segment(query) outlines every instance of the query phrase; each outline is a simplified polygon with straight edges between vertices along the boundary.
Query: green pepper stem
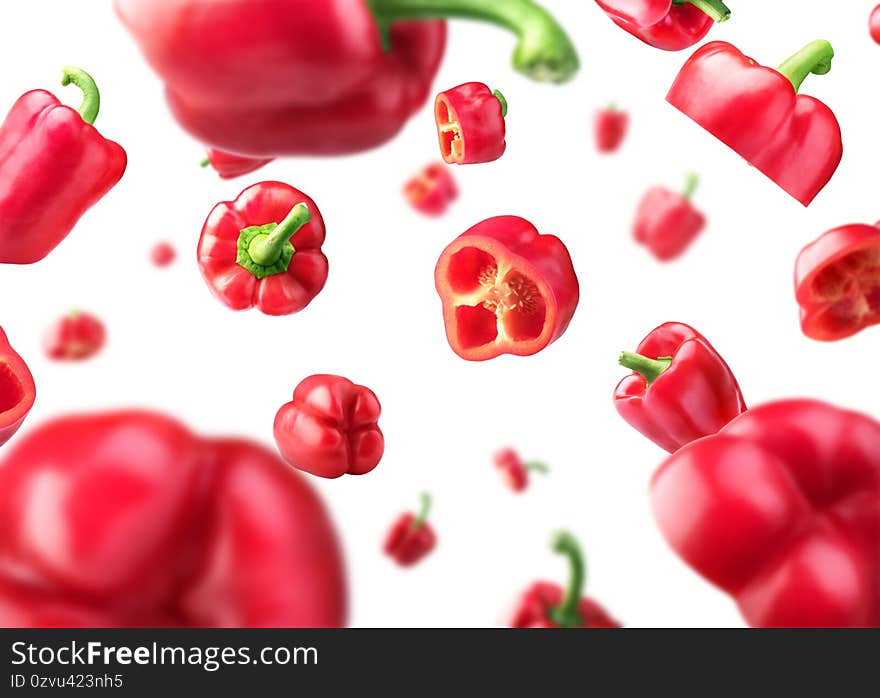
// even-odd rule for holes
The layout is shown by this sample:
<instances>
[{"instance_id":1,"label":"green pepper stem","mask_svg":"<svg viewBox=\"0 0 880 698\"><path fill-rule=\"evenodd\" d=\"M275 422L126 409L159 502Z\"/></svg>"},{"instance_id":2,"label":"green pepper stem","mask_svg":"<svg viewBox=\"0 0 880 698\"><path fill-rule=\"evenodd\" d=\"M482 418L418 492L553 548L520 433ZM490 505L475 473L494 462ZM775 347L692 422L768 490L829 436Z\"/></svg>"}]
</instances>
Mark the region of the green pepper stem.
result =
<instances>
[{"instance_id":1,"label":"green pepper stem","mask_svg":"<svg viewBox=\"0 0 880 698\"><path fill-rule=\"evenodd\" d=\"M431 510L432 502L432 498L430 494L424 491L420 496L420 509L417 517L413 522L411 527L414 529L420 529L425 523Z\"/></svg>"},{"instance_id":2,"label":"green pepper stem","mask_svg":"<svg viewBox=\"0 0 880 698\"><path fill-rule=\"evenodd\" d=\"M502 115L503 118L506 118L508 111L508 103L504 95L497 89L493 91L493 95L497 98L501 105Z\"/></svg>"},{"instance_id":3,"label":"green pepper stem","mask_svg":"<svg viewBox=\"0 0 880 698\"><path fill-rule=\"evenodd\" d=\"M258 235L250 243L248 247L248 253L254 263L263 266L270 266L276 263L281 258L284 247L299 230L311 220L311 214L306 203L300 203L295 206L281 223L267 235Z\"/></svg>"},{"instance_id":4,"label":"green pepper stem","mask_svg":"<svg viewBox=\"0 0 880 698\"><path fill-rule=\"evenodd\" d=\"M532 472L536 472L540 474L547 474L550 472L550 468L545 463L538 461L532 461L524 464L524 468L528 471Z\"/></svg>"},{"instance_id":5,"label":"green pepper stem","mask_svg":"<svg viewBox=\"0 0 880 698\"><path fill-rule=\"evenodd\" d=\"M639 354L627 352L623 352L620 357L619 362L622 366L640 374L644 377L649 386L669 368L673 360L672 357L660 357L655 360Z\"/></svg>"},{"instance_id":6,"label":"green pepper stem","mask_svg":"<svg viewBox=\"0 0 880 698\"><path fill-rule=\"evenodd\" d=\"M380 29L386 49L391 49L389 30L392 23L402 20L423 20L453 18L481 20L506 28L516 34L519 40L513 58L514 67L520 72L535 80L562 83L573 77L579 66L578 56L570 39L564 30L546 10L530 0L367 0Z\"/></svg>"},{"instance_id":7,"label":"green pepper stem","mask_svg":"<svg viewBox=\"0 0 880 698\"><path fill-rule=\"evenodd\" d=\"M815 40L778 66L777 71L787 78L792 84L797 94L804 80L811 74L822 75L826 74L831 70L834 53L833 47L827 40Z\"/></svg>"},{"instance_id":8,"label":"green pepper stem","mask_svg":"<svg viewBox=\"0 0 880 698\"><path fill-rule=\"evenodd\" d=\"M682 192L682 196L687 199L691 199L698 188L700 183L699 176L695 173L691 172L686 175L685 186Z\"/></svg>"},{"instance_id":9,"label":"green pepper stem","mask_svg":"<svg viewBox=\"0 0 880 698\"><path fill-rule=\"evenodd\" d=\"M583 554L575 538L569 533L564 531L555 534L552 540L552 547L553 551L566 557L569 562L570 575L563 599L560 605L549 610L550 619L562 628L571 628L580 627L585 620L579 615L579 607L586 578L586 566Z\"/></svg>"},{"instance_id":10,"label":"green pepper stem","mask_svg":"<svg viewBox=\"0 0 880 698\"><path fill-rule=\"evenodd\" d=\"M720 0L673 0L673 5L680 6L686 4L690 4L696 7L711 18L716 22L725 22L731 17L731 10Z\"/></svg>"},{"instance_id":11,"label":"green pepper stem","mask_svg":"<svg viewBox=\"0 0 880 698\"><path fill-rule=\"evenodd\" d=\"M206 168L210 166L211 164L211 160L209 156L206 156L200 163L200 167L202 168Z\"/></svg>"},{"instance_id":12,"label":"green pepper stem","mask_svg":"<svg viewBox=\"0 0 880 698\"><path fill-rule=\"evenodd\" d=\"M83 70L72 66L68 66L63 69L62 87L72 84L82 90L84 96L83 101L78 111L86 123L93 124L98 116L100 108L100 92L93 78Z\"/></svg>"}]
</instances>

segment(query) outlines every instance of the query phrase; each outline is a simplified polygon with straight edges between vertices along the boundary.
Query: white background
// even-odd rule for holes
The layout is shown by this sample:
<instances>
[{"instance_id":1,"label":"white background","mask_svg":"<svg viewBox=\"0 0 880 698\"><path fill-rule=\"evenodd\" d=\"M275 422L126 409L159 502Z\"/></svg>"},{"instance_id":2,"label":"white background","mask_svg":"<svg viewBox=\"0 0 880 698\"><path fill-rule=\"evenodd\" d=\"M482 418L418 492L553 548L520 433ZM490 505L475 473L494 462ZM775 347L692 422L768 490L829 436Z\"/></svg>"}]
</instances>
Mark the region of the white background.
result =
<instances>
[{"instance_id":1,"label":"white background","mask_svg":"<svg viewBox=\"0 0 880 698\"><path fill-rule=\"evenodd\" d=\"M503 90L510 103L508 152L499 162L455 170L464 195L445 219L430 222L407 208L398 190L408 175L438 156L432 115L427 105L391 145L356 158L286 160L245 178L225 183L197 166L204 152L168 116L158 78L151 73L106 0L5 0L0 21L1 109L31 88L49 88L76 107L78 93L58 87L62 65L78 64L96 76L104 96L98 129L127 148L131 164L123 181L49 258L34 266L0 268L0 322L35 373L39 399L26 427L71 410L137 405L169 411L203 432L244 434L271 445L273 416L302 378L317 372L339 373L373 388L382 400L387 452L379 467L366 477L314 482L331 508L344 540L352 591L351 623L361 626L483 626L499 623L520 590L537 578L564 580L565 566L546 549L550 532L563 526L578 534L589 555L589 592L629 626L741 626L733 604L680 563L658 535L649 510L648 479L665 455L617 417L610 396L623 372L616 357L665 320L687 321L704 333L735 369L749 403L805 394L876 413L876 330L826 347L801 336L791 277L797 251L825 230L848 222L873 222L880 214L878 187L880 49L867 36L870 1L731 0L735 18L709 35L733 43L763 64L775 65L813 39L826 37L838 51L831 74L807 79L803 91L829 103L841 122L846 154L834 179L808 211L663 101L667 89L690 52L662 53L618 30L590 0L546 0L579 48L583 66L576 80L563 87L535 85L511 70L512 38L496 28L454 22L438 90L476 79ZM471 364L456 358L447 345L432 272L440 251L456 236L485 217L519 214L567 242L582 285L581 305L566 336L536 357ZM318 201L328 225L329 284L305 312L285 319L229 311L212 297L196 269L195 249L201 225L214 204L263 179L279 179L302 189ZM630 222L638 197L655 183L678 187L691 168L704 176L695 200L711 220L707 231L681 262L662 266L630 240ZM52 365L41 356L41 334L48 323L73 305L104 317L111 337L103 356L83 365ZM401 511L415 507L422 488L434 493L439 549L419 567L405 572L384 559L378 547L387 527ZM503 487L490 462L491 452L506 443L553 466L552 475L518 498ZM621 154L598 157L592 146L592 113L612 99L633 113L633 129ZM154 241L173 240L181 256L170 270L154 269L147 258Z\"/></svg>"}]
</instances>

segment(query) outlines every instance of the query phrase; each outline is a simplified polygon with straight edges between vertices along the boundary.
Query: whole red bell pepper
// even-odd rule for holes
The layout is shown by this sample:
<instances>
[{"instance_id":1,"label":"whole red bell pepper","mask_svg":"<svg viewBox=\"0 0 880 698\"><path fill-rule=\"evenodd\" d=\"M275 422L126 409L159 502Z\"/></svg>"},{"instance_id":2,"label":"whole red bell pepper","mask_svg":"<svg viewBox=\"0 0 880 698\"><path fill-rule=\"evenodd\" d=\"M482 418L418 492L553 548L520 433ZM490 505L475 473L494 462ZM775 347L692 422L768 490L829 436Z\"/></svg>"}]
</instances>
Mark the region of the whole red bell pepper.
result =
<instances>
[{"instance_id":1,"label":"whole red bell pepper","mask_svg":"<svg viewBox=\"0 0 880 698\"><path fill-rule=\"evenodd\" d=\"M441 154L445 162L451 164L470 164L491 162L500 158L506 150L506 127L507 101L498 90L493 91L484 83L470 82L439 94L435 101L435 119L437 127Z\"/></svg>"},{"instance_id":2,"label":"whole red bell pepper","mask_svg":"<svg viewBox=\"0 0 880 698\"><path fill-rule=\"evenodd\" d=\"M0 468L0 627L290 627L339 626L346 621L346 591L342 557L330 518L317 495L301 477L266 449L245 440L200 438L175 421L155 413L126 411L65 417L49 422L17 441Z\"/></svg>"},{"instance_id":3,"label":"whole red bell pepper","mask_svg":"<svg viewBox=\"0 0 880 698\"><path fill-rule=\"evenodd\" d=\"M74 84L84 92L84 99L78 111L64 105L52 94L43 90L34 90L23 95L13 106L0 130L0 181L5 183L0 192L0 263L31 264L42 260L64 240L84 214L110 191L122 179L127 163L126 153L119 145L102 137L93 125L100 108L100 95L94 80L80 68L66 67L64 71L62 85Z\"/></svg>"},{"instance_id":4,"label":"whole red bell pepper","mask_svg":"<svg viewBox=\"0 0 880 698\"><path fill-rule=\"evenodd\" d=\"M458 198L459 192L455 181L448 167L440 163L432 163L426 167L417 175L406 183L403 190L404 195L407 200L416 210L425 215L435 217L442 216L447 211L450 204Z\"/></svg>"},{"instance_id":5,"label":"whole red bell pepper","mask_svg":"<svg viewBox=\"0 0 880 698\"><path fill-rule=\"evenodd\" d=\"M876 43L880 44L880 5L875 7L870 16L869 23L869 31L872 38Z\"/></svg>"},{"instance_id":6,"label":"whole red bell pepper","mask_svg":"<svg viewBox=\"0 0 880 698\"><path fill-rule=\"evenodd\" d=\"M660 447L672 452L693 441L716 433L734 418L747 409L738 383L724 360L701 334L684 323L665 323L654 330L641 342L636 353L623 352L619 364L634 371L619 383L614 394L615 407L624 420Z\"/></svg>"},{"instance_id":7,"label":"whole red bell pepper","mask_svg":"<svg viewBox=\"0 0 880 698\"><path fill-rule=\"evenodd\" d=\"M671 261L681 256L701 233L706 225L706 218L693 204L691 200L698 185L698 178L693 174L689 174L684 191L680 193L661 187L654 187L646 193L638 206L633 231L634 238L640 244L646 246L659 261Z\"/></svg>"},{"instance_id":8,"label":"whole red bell pepper","mask_svg":"<svg viewBox=\"0 0 880 698\"><path fill-rule=\"evenodd\" d=\"M428 493L421 493L421 507L418 515L407 513L400 516L391 527L383 545L384 552L400 566L407 567L415 565L431 552L436 546L437 538L435 532L427 520L433 501Z\"/></svg>"},{"instance_id":9,"label":"whole red bell pepper","mask_svg":"<svg viewBox=\"0 0 880 698\"><path fill-rule=\"evenodd\" d=\"M743 157L806 207L830 180L842 158L842 144L840 127L833 113L826 105L814 98L797 94L803 81L810 74L824 75L830 71L834 52L828 41L813 41L775 70L761 66L728 43L712 42L700 48L684 65L667 96L667 101Z\"/></svg>"},{"instance_id":10,"label":"whole red bell pepper","mask_svg":"<svg viewBox=\"0 0 880 698\"><path fill-rule=\"evenodd\" d=\"M796 263L795 278L796 297L801 309L801 327L806 336L821 341L836 341L853 335L868 327L880 324L880 225L855 224L837 228L827 232L800 252Z\"/></svg>"},{"instance_id":11,"label":"whole red bell pepper","mask_svg":"<svg viewBox=\"0 0 880 698\"><path fill-rule=\"evenodd\" d=\"M513 58L514 67L531 78L561 82L573 77L579 61L569 38L549 13L530 0L335 0L331 2L279 2L275 0L177 1L116 0L116 10L151 64L166 83L168 103L180 124L207 145L238 154L265 157L300 154L342 154L373 148L391 139L424 103L443 56L446 38L445 16L483 20L512 30L519 39Z\"/></svg>"},{"instance_id":12,"label":"whole red bell pepper","mask_svg":"<svg viewBox=\"0 0 880 698\"><path fill-rule=\"evenodd\" d=\"M552 543L553 551L568 558L570 568L570 579L566 590L554 583L538 582L528 588L522 596L509 621L509 626L515 628L617 628L622 627L595 601L582 595L586 577L586 567L583 554L575 538L567 532L560 532L554 536Z\"/></svg>"},{"instance_id":13,"label":"whole red bell pepper","mask_svg":"<svg viewBox=\"0 0 880 698\"><path fill-rule=\"evenodd\" d=\"M328 261L321 250L325 237L325 225L319 209L312 199L300 191L280 182L263 182L247 188L234 201L219 203L208 217L202 231L197 253L200 270L209 287L217 298L231 309L239 311L256 307L263 313L273 316L289 315L303 310L323 289L329 273Z\"/></svg>"},{"instance_id":14,"label":"whole red bell pepper","mask_svg":"<svg viewBox=\"0 0 880 698\"><path fill-rule=\"evenodd\" d=\"M277 413L274 424L275 440L281 454L289 464L298 469L324 478L338 478L345 474L362 475L371 471L378 465L384 452L384 438L378 424L382 408L374 392L341 376L327 375L313 375L302 381L295 389L292 401L281 407Z\"/></svg>"},{"instance_id":15,"label":"whole red bell pepper","mask_svg":"<svg viewBox=\"0 0 880 698\"><path fill-rule=\"evenodd\" d=\"M481 222L464 233L444 250L435 269L436 288L441 298L448 341L455 353L466 360L483 361L505 354L529 356L541 351L565 332L573 316L579 301L579 286L569 253L562 241L553 235L541 235L529 221L513 216L500 216Z\"/></svg>"},{"instance_id":16,"label":"whole red bell pepper","mask_svg":"<svg viewBox=\"0 0 880 698\"><path fill-rule=\"evenodd\" d=\"M518 453L513 448L506 448L497 452L494 456L494 464L510 489L519 494L528 488L530 473L548 474L549 468L544 462L536 461L524 462Z\"/></svg>"},{"instance_id":17,"label":"whole red bell pepper","mask_svg":"<svg viewBox=\"0 0 880 698\"><path fill-rule=\"evenodd\" d=\"M816 401L788 400L752 408L715 435L695 442L679 450L664 463L653 479L651 490L654 512L662 533L677 553L705 578L733 596L747 622L753 627L880 627L877 571L880 566L880 424L869 417Z\"/></svg>"},{"instance_id":18,"label":"whole red bell pepper","mask_svg":"<svg viewBox=\"0 0 880 698\"><path fill-rule=\"evenodd\" d=\"M18 430L34 405L36 394L35 382L27 365L18 353L12 348L4 331L0 327L0 445L6 443Z\"/></svg>"},{"instance_id":19,"label":"whole red bell pepper","mask_svg":"<svg viewBox=\"0 0 880 698\"><path fill-rule=\"evenodd\" d=\"M616 24L648 45L668 51L677 51L693 46L704 38L716 22L726 22L731 14L729 8L720 0L596 0L598 4Z\"/></svg>"},{"instance_id":20,"label":"whole red bell pepper","mask_svg":"<svg viewBox=\"0 0 880 698\"><path fill-rule=\"evenodd\" d=\"M616 152L621 146L626 137L629 125L629 113L618 109L613 102L608 107L597 112L594 119L596 147L600 153L608 154Z\"/></svg>"},{"instance_id":21,"label":"whole red bell pepper","mask_svg":"<svg viewBox=\"0 0 880 698\"><path fill-rule=\"evenodd\" d=\"M252 173L273 162L274 158L254 158L227 153L213 148L209 148L206 156L200 165L204 168L211 166L223 180L232 179Z\"/></svg>"},{"instance_id":22,"label":"whole red bell pepper","mask_svg":"<svg viewBox=\"0 0 880 698\"><path fill-rule=\"evenodd\" d=\"M102 350L106 342L106 329L104 323L95 315L77 310L73 310L53 323L49 328L44 336L44 349L48 358L57 361L82 361L92 358Z\"/></svg>"}]
</instances>

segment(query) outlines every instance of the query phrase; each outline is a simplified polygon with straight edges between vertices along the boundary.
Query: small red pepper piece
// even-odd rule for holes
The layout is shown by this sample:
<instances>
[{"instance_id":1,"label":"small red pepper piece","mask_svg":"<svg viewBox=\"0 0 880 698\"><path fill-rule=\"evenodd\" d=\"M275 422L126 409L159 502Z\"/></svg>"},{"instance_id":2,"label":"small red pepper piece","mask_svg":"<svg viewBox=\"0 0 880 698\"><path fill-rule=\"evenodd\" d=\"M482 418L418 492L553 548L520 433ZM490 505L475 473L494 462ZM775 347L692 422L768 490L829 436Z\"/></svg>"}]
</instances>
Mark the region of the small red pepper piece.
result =
<instances>
[{"instance_id":1,"label":"small red pepper piece","mask_svg":"<svg viewBox=\"0 0 880 698\"><path fill-rule=\"evenodd\" d=\"M682 323L665 323L653 331L641 342L636 353L623 352L619 363L634 372L619 383L614 394L615 407L623 419L660 447L672 453L694 440L716 433L733 419L747 409L739 386L728 365L706 339L691 327Z\"/></svg>"},{"instance_id":2,"label":"small red pepper piece","mask_svg":"<svg viewBox=\"0 0 880 698\"><path fill-rule=\"evenodd\" d=\"M236 155L215 149L209 148L206 156L200 165L204 168L211 166L217 173L221 179L228 180L252 173L273 162L275 158L258 158Z\"/></svg>"},{"instance_id":3,"label":"small red pepper piece","mask_svg":"<svg viewBox=\"0 0 880 698\"><path fill-rule=\"evenodd\" d=\"M432 497L427 493L421 493L421 508L419 514L406 513L401 515L391 527L383 545L384 552L400 566L407 567L415 565L431 552L436 546L437 539L435 531L427 520L432 504Z\"/></svg>"},{"instance_id":4,"label":"small red pepper piece","mask_svg":"<svg viewBox=\"0 0 880 698\"><path fill-rule=\"evenodd\" d=\"M166 267L170 265L175 261L177 255L175 247L167 242L159 242L151 249L151 260L154 265L158 267Z\"/></svg>"},{"instance_id":5,"label":"small red pepper piece","mask_svg":"<svg viewBox=\"0 0 880 698\"><path fill-rule=\"evenodd\" d=\"M869 21L869 29L871 37L876 43L880 44L880 5L878 5L871 13Z\"/></svg>"},{"instance_id":6,"label":"small red pepper piece","mask_svg":"<svg viewBox=\"0 0 880 698\"><path fill-rule=\"evenodd\" d=\"M626 137L629 125L629 114L618 109L613 102L608 107L597 112L594 119L596 147L600 153L607 154L616 152L621 146Z\"/></svg>"},{"instance_id":7,"label":"small red pepper piece","mask_svg":"<svg viewBox=\"0 0 880 698\"><path fill-rule=\"evenodd\" d=\"M43 90L34 90L23 95L13 106L0 130L0 181L7 183L0 193L0 263L31 264L43 259L63 241L84 214L109 192L121 179L126 169L127 157L121 146L103 138L93 125L100 108L100 93L92 77L78 68L66 67L62 85L74 84L84 92L84 99L78 111L64 105L52 94Z\"/></svg>"},{"instance_id":8,"label":"small red pepper piece","mask_svg":"<svg viewBox=\"0 0 880 698\"><path fill-rule=\"evenodd\" d=\"M506 127L507 101L499 91L493 91L484 83L470 82L439 94L435 101L435 115L441 154L447 164L470 164L491 162L500 158L506 150Z\"/></svg>"},{"instance_id":9,"label":"small red pepper piece","mask_svg":"<svg viewBox=\"0 0 880 698\"><path fill-rule=\"evenodd\" d=\"M659 261L671 261L682 255L704 229L706 224L706 217L691 203L691 198L695 192L699 181L696 175L689 173L684 191L680 193L661 187L653 188L647 192L639 204L633 229L634 238L639 243L646 246Z\"/></svg>"},{"instance_id":10,"label":"small red pepper piece","mask_svg":"<svg viewBox=\"0 0 880 698\"><path fill-rule=\"evenodd\" d=\"M213 209L204 226L198 247L199 268L210 289L218 299L230 308L239 311L256 307L263 313L273 316L289 315L301 311L320 293L326 282L329 270L327 259L321 250L325 237L325 225L318 207L310 197L289 185L278 182L263 182L245 189L235 201L220 203Z\"/></svg>"},{"instance_id":11,"label":"small red pepper piece","mask_svg":"<svg viewBox=\"0 0 880 698\"><path fill-rule=\"evenodd\" d=\"M868 327L880 324L880 227L857 224L837 228L827 232L800 252L796 263L795 278L796 297L801 309L801 327L806 336L819 341L837 341L853 335Z\"/></svg>"},{"instance_id":12,"label":"small red pepper piece","mask_svg":"<svg viewBox=\"0 0 880 698\"><path fill-rule=\"evenodd\" d=\"M834 114L825 104L810 96L797 95L803 81L810 74L822 75L830 72L834 53L830 43L819 40L809 44L775 70L761 66L726 42L712 42L698 49L683 67L668 94L667 101L735 151L806 207L831 179L842 158L842 144L840 127Z\"/></svg>"},{"instance_id":13,"label":"small red pepper piece","mask_svg":"<svg viewBox=\"0 0 880 698\"><path fill-rule=\"evenodd\" d=\"M506 448L497 452L494 456L494 464L510 489L517 493L525 491L529 483L529 473L533 472L546 475L549 471L548 466L542 462L536 461L525 463L514 449Z\"/></svg>"},{"instance_id":14,"label":"small red pepper piece","mask_svg":"<svg viewBox=\"0 0 880 698\"><path fill-rule=\"evenodd\" d=\"M579 302L579 285L568 250L560 239L551 235L543 235L527 220L513 216L500 216L481 222L464 233L444 250L435 269L435 284L442 301L447 337L452 350L466 360L483 361L505 354L529 356L540 351L564 334Z\"/></svg>"},{"instance_id":15,"label":"small red pepper piece","mask_svg":"<svg viewBox=\"0 0 880 698\"><path fill-rule=\"evenodd\" d=\"M408 202L418 211L428 216L437 217L445 214L450 204L457 199L459 194L457 186L449 168L441 163L434 163L427 166L417 175L406 183L403 190L404 195Z\"/></svg>"},{"instance_id":16,"label":"small red pepper piece","mask_svg":"<svg viewBox=\"0 0 880 698\"><path fill-rule=\"evenodd\" d=\"M568 559L570 570L570 582L565 590L557 584L546 582L538 582L528 588L521 598L509 622L511 628L587 628L604 629L622 627L598 603L587 597L582 597L586 576L586 565L580 546L570 533L560 532L555 535L552 542L552 550Z\"/></svg>"},{"instance_id":17,"label":"small red pepper piece","mask_svg":"<svg viewBox=\"0 0 880 698\"><path fill-rule=\"evenodd\" d=\"M281 407L276 415L274 429L276 443L282 455L291 466L320 477L337 478L345 474L362 475L370 472L379 464L384 451L384 439L378 423L381 412L381 406L374 392L343 377L331 375L313 375L302 381L295 389L292 401Z\"/></svg>"},{"instance_id":18,"label":"small red pepper piece","mask_svg":"<svg viewBox=\"0 0 880 698\"><path fill-rule=\"evenodd\" d=\"M648 45L668 51L677 51L693 46L704 38L716 22L726 22L730 17L731 13L728 7L720 0L596 0L598 4L615 23Z\"/></svg>"},{"instance_id":19,"label":"small red pepper piece","mask_svg":"<svg viewBox=\"0 0 880 698\"><path fill-rule=\"evenodd\" d=\"M106 330L102 321L94 315L77 310L73 310L50 326L44 338L44 347L47 357L56 361L83 361L91 358L100 352L106 342Z\"/></svg>"},{"instance_id":20,"label":"small red pepper piece","mask_svg":"<svg viewBox=\"0 0 880 698\"><path fill-rule=\"evenodd\" d=\"M34 405L36 394L35 382L27 365L18 353L12 348L4 331L0 327L0 445L6 443L18 430Z\"/></svg>"}]
</instances>

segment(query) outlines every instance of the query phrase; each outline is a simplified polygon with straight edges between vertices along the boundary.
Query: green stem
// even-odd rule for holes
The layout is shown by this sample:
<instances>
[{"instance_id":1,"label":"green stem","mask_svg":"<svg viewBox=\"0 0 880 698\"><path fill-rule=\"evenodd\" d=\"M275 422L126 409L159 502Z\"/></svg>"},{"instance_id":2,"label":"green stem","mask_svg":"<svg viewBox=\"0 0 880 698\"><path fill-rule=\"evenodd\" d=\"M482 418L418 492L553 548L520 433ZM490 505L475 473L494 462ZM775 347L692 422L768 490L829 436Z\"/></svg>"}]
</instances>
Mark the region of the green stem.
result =
<instances>
[{"instance_id":1,"label":"green stem","mask_svg":"<svg viewBox=\"0 0 880 698\"><path fill-rule=\"evenodd\" d=\"M573 628L582 626L584 621L579 614L579 607L586 577L586 566L582 552L575 538L569 532L559 532L554 537L552 543L553 551L568 558L570 573L569 581L561 604L557 607L549 610L549 618L562 628Z\"/></svg>"},{"instance_id":2,"label":"green stem","mask_svg":"<svg viewBox=\"0 0 880 698\"><path fill-rule=\"evenodd\" d=\"M673 5L680 6L686 4L690 4L696 7L711 18L716 22L725 22L731 17L731 10L720 0L673 0Z\"/></svg>"},{"instance_id":3,"label":"green stem","mask_svg":"<svg viewBox=\"0 0 880 698\"><path fill-rule=\"evenodd\" d=\"M791 82L797 94L804 80L811 74L822 75L826 74L831 70L834 51L830 43L824 40L816 40L807 45L797 53L782 63L777 70Z\"/></svg>"},{"instance_id":4,"label":"green stem","mask_svg":"<svg viewBox=\"0 0 880 698\"><path fill-rule=\"evenodd\" d=\"M699 176L695 173L691 172L686 175L685 186L682 192L682 196L687 199L691 199L695 193L700 183Z\"/></svg>"},{"instance_id":5,"label":"green stem","mask_svg":"<svg viewBox=\"0 0 880 698\"><path fill-rule=\"evenodd\" d=\"M648 387L667 370L673 361L673 357L660 357L655 360L639 354L627 352L623 352L620 357L619 362L622 366L640 374L645 377Z\"/></svg>"},{"instance_id":6,"label":"green stem","mask_svg":"<svg viewBox=\"0 0 880 698\"><path fill-rule=\"evenodd\" d=\"M524 468L528 471L535 472L542 474L547 474L550 472L550 468L544 463L539 461L532 461L524 464Z\"/></svg>"},{"instance_id":7,"label":"green stem","mask_svg":"<svg viewBox=\"0 0 880 698\"><path fill-rule=\"evenodd\" d=\"M81 69L67 65L63 70L62 86L67 86L73 84L82 90L84 97L81 105L78 110L83 119L86 123L93 124L98 116L100 108L100 93L94 79L87 73Z\"/></svg>"},{"instance_id":8,"label":"green stem","mask_svg":"<svg viewBox=\"0 0 880 698\"><path fill-rule=\"evenodd\" d=\"M578 70L579 62L575 48L565 31L546 10L531 0L367 0L381 32L386 49L390 49L390 25L401 20L423 20L457 18L481 20L506 28L516 34L519 39L513 58L514 68L535 80L560 83L569 80Z\"/></svg>"},{"instance_id":9,"label":"green stem","mask_svg":"<svg viewBox=\"0 0 880 698\"><path fill-rule=\"evenodd\" d=\"M502 113L502 117L506 118L508 111L508 103L505 97L498 89L493 91L493 95L497 98L501 105Z\"/></svg>"},{"instance_id":10,"label":"green stem","mask_svg":"<svg viewBox=\"0 0 880 698\"><path fill-rule=\"evenodd\" d=\"M211 160L209 156L206 156L200 163L200 167L202 168L206 168L210 166L211 164Z\"/></svg>"},{"instance_id":11,"label":"green stem","mask_svg":"<svg viewBox=\"0 0 880 698\"><path fill-rule=\"evenodd\" d=\"M270 266L276 263L281 257L284 247L299 230L311 220L311 214L306 204L301 203L294 206L286 218L273 230L267 234L257 236L249 243L248 252L254 263L263 266Z\"/></svg>"},{"instance_id":12,"label":"green stem","mask_svg":"<svg viewBox=\"0 0 880 698\"><path fill-rule=\"evenodd\" d=\"M429 515L432 504L432 498L430 494L424 491L420 496L421 501L419 514L413 522L411 527L414 529L419 529L424 525Z\"/></svg>"}]
</instances>

